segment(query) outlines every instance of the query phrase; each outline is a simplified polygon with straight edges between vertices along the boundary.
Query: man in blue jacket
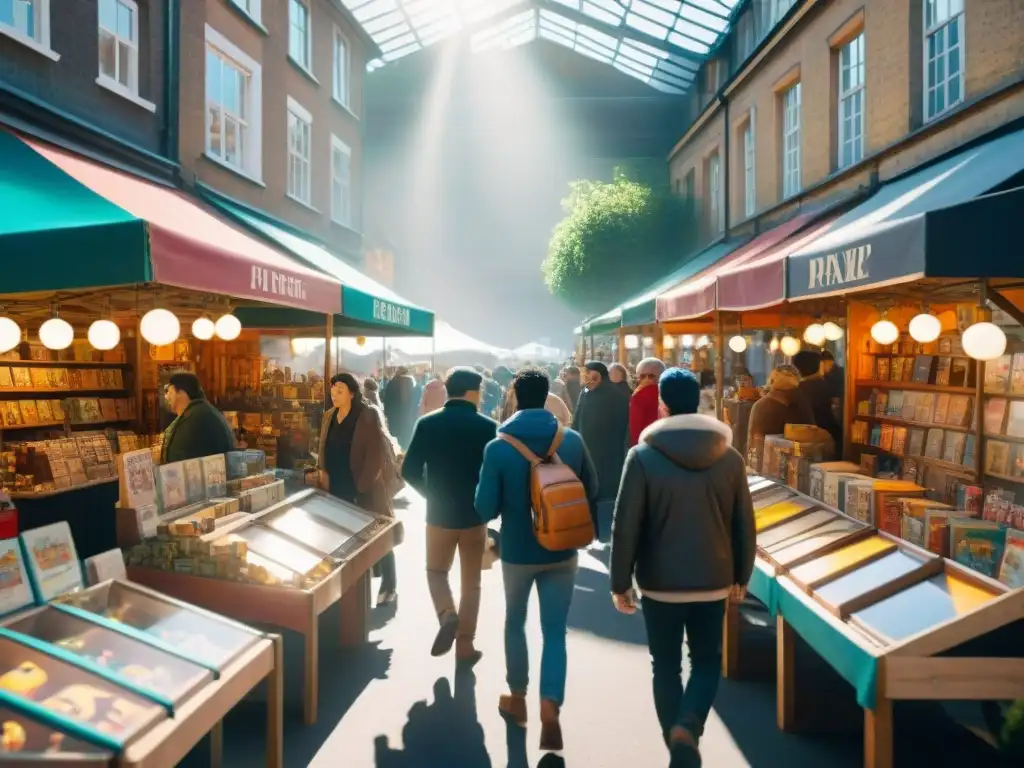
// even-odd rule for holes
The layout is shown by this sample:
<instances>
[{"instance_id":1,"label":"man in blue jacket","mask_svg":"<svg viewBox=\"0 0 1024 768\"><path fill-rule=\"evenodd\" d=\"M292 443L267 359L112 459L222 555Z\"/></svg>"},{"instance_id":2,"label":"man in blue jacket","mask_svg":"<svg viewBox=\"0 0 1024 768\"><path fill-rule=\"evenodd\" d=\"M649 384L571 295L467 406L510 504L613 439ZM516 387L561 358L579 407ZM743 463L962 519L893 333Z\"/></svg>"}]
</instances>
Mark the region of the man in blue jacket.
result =
<instances>
[{"instance_id":1,"label":"man in blue jacket","mask_svg":"<svg viewBox=\"0 0 1024 768\"><path fill-rule=\"evenodd\" d=\"M475 502L477 512L485 522L501 517L500 551L506 600L505 647L509 694L501 696L498 709L513 722L524 726L527 720L526 698L529 666L525 625L530 595L536 583L539 600L543 645L540 676L541 750L562 750L559 711L564 699L567 663L566 640L568 614L573 594L577 562L577 550L551 551L541 547L534 534L529 465L515 447L499 437L486 446ZM540 456L547 454L559 426L556 418L545 409L550 380L542 370L525 368L517 373L513 382L518 411L497 430L522 442L534 453ZM565 428L563 440L557 451L558 458L575 472L585 487L596 529L597 474L579 433Z\"/></svg>"}]
</instances>

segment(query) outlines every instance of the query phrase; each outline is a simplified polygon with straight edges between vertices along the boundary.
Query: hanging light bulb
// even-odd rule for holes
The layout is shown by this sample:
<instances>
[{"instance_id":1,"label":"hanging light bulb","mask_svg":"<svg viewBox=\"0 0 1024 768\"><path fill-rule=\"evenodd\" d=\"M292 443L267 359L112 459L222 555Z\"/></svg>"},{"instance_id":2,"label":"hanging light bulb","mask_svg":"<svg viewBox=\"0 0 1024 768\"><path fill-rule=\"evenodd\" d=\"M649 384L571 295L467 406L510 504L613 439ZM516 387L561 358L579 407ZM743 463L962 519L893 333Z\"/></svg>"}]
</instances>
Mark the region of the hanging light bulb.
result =
<instances>
[{"instance_id":1,"label":"hanging light bulb","mask_svg":"<svg viewBox=\"0 0 1024 768\"><path fill-rule=\"evenodd\" d=\"M697 340L696 345L698 348L702 348L706 347L710 345L710 340L707 335L703 335Z\"/></svg>"},{"instance_id":2,"label":"hanging light bulb","mask_svg":"<svg viewBox=\"0 0 1024 768\"><path fill-rule=\"evenodd\" d=\"M669 350L673 350L676 346L676 336L668 335L663 338L663 345L664 349Z\"/></svg>"},{"instance_id":3,"label":"hanging light bulb","mask_svg":"<svg viewBox=\"0 0 1024 768\"><path fill-rule=\"evenodd\" d=\"M645 349L649 348L653 348L654 344L654 340L653 337L647 336L643 338L643 346Z\"/></svg>"},{"instance_id":4,"label":"hanging light bulb","mask_svg":"<svg viewBox=\"0 0 1024 768\"><path fill-rule=\"evenodd\" d=\"M747 347L747 340L741 335L735 335L729 339L729 346L732 351L737 353L741 353L745 351Z\"/></svg>"},{"instance_id":5,"label":"hanging light bulb","mask_svg":"<svg viewBox=\"0 0 1024 768\"><path fill-rule=\"evenodd\" d=\"M149 343L155 346L163 346L173 343L180 336L180 323L178 319L171 311L160 308L156 308L146 313L142 318L140 324L140 331L143 338Z\"/></svg>"},{"instance_id":6,"label":"hanging light bulb","mask_svg":"<svg viewBox=\"0 0 1024 768\"><path fill-rule=\"evenodd\" d=\"M54 317L47 320L39 327L39 339L44 346L52 350L63 350L70 346L74 337L73 329L69 323L58 317Z\"/></svg>"},{"instance_id":7,"label":"hanging light bulb","mask_svg":"<svg viewBox=\"0 0 1024 768\"><path fill-rule=\"evenodd\" d=\"M687 334L682 336L682 344L684 348L692 348L695 343L694 335Z\"/></svg>"},{"instance_id":8,"label":"hanging light bulb","mask_svg":"<svg viewBox=\"0 0 1024 768\"><path fill-rule=\"evenodd\" d=\"M795 355L800 351L801 345L799 340L788 334L782 338L779 344L781 350L786 357L791 357Z\"/></svg>"},{"instance_id":9,"label":"hanging light bulb","mask_svg":"<svg viewBox=\"0 0 1024 768\"><path fill-rule=\"evenodd\" d=\"M882 345L890 345L897 341L899 337L899 330L896 325L887 319L882 318L871 327L870 334L874 341Z\"/></svg>"},{"instance_id":10,"label":"hanging light bulb","mask_svg":"<svg viewBox=\"0 0 1024 768\"><path fill-rule=\"evenodd\" d=\"M212 339L215 333L215 325L213 321L207 317L203 316L194 320L191 327L192 335L196 338L204 341Z\"/></svg>"},{"instance_id":11,"label":"hanging light bulb","mask_svg":"<svg viewBox=\"0 0 1024 768\"><path fill-rule=\"evenodd\" d=\"M779 349L779 341L777 337L773 335L769 343L769 350L772 354L776 353Z\"/></svg>"},{"instance_id":12,"label":"hanging light bulb","mask_svg":"<svg viewBox=\"0 0 1024 768\"><path fill-rule=\"evenodd\" d=\"M222 340L229 341L236 339L240 334L242 329L240 321L232 314L226 314L217 319L215 326L215 331L217 336Z\"/></svg>"},{"instance_id":13,"label":"hanging light bulb","mask_svg":"<svg viewBox=\"0 0 1024 768\"><path fill-rule=\"evenodd\" d=\"M0 354L7 352L16 347L21 342L21 329L15 321L8 317L0 317Z\"/></svg>"},{"instance_id":14,"label":"hanging light bulb","mask_svg":"<svg viewBox=\"0 0 1024 768\"><path fill-rule=\"evenodd\" d=\"M974 323L962 333L962 345L965 353L972 358L981 361L989 361L997 359L1005 352L1007 341L1004 331L998 326L988 321Z\"/></svg>"},{"instance_id":15,"label":"hanging light bulb","mask_svg":"<svg viewBox=\"0 0 1024 768\"><path fill-rule=\"evenodd\" d=\"M837 341L843 337L844 333L843 329L836 323L830 321L823 324L823 327L826 340L831 341Z\"/></svg>"},{"instance_id":16,"label":"hanging light bulb","mask_svg":"<svg viewBox=\"0 0 1024 768\"><path fill-rule=\"evenodd\" d=\"M819 323L813 323L806 328L803 337L806 342L813 346L822 346L826 338L824 326Z\"/></svg>"},{"instance_id":17,"label":"hanging light bulb","mask_svg":"<svg viewBox=\"0 0 1024 768\"><path fill-rule=\"evenodd\" d=\"M909 324L909 332L911 337L916 341L923 343L929 343L935 341L940 335L942 328L939 318L927 312L919 314L912 318Z\"/></svg>"},{"instance_id":18,"label":"hanging light bulb","mask_svg":"<svg viewBox=\"0 0 1024 768\"><path fill-rule=\"evenodd\" d=\"M87 337L90 344L94 349L101 350L110 350L117 346L121 336L119 327L112 321L108 319L101 319L93 322L90 326L87 333Z\"/></svg>"},{"instance_id":19,"label":"hanging light bulb","mask_svg":"<svg viewBox=\"0 0 1024 768\"><path fill-rule=\"evenodd\" d=\"M627 334L624 338L625 347L629 350L634 350L638 348L639 344L639 339L636 335L632 334Z\"/></svg>"}]
</instances>

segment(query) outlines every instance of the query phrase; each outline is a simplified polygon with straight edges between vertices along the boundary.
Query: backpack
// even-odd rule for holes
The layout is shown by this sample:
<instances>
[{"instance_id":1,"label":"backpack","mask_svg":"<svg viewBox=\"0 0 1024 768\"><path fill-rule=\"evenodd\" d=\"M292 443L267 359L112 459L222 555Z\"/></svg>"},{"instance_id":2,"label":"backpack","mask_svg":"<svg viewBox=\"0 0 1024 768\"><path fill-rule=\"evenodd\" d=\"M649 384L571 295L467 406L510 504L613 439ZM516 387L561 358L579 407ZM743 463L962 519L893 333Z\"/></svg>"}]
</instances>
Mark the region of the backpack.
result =
<instances>
[{"instance_id":1,"label":"backpack","mask_svg":"<svg viewBox=\"0 0 1024 768\"><path fill-rule=\"evenodd\" d=\"M542 458L533 453L520 440L505 433L499 433L498 437L511 445L529 462L531 499L534 533L540 546L549 551L563 551L577 549L588 546L594 539L595 531L588 500L584 486L571 467L563 463L556 453L564 437L564 428L559 425L546 455Z\"/></svg>"}]
</instances>

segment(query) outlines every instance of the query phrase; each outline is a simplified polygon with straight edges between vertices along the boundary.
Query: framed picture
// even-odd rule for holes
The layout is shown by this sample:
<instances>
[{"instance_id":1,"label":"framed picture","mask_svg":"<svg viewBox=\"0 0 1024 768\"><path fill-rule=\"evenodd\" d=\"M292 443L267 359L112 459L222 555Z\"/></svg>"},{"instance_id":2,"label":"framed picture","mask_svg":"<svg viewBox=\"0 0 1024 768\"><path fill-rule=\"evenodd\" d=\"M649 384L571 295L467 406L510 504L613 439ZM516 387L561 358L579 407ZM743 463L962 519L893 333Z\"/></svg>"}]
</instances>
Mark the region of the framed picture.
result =
<instances>
[{"instance_id":1,"label":"framed picture","mask_svg":"<svg viewBox=\"0 0 1024 768\"><path fill-rule=\"evenodd\" d=\"M26 569L19 542L17 538L0 541L0 616L8 614L32 604L33 600L33 595L28 573Z\"/></svg>"},{"instance_id":2,"label":"framed picture","mask_svg":"<svg viewBox=\"0 0 1024 768\"><path fill-rule=\"evenodd\" d=\"M80 590L84 585L82 569L68 522L59 522L47 526L22 532L21 537L23 551L37 602L43 603L65 593Z\"/></svg>"}]
</instances>

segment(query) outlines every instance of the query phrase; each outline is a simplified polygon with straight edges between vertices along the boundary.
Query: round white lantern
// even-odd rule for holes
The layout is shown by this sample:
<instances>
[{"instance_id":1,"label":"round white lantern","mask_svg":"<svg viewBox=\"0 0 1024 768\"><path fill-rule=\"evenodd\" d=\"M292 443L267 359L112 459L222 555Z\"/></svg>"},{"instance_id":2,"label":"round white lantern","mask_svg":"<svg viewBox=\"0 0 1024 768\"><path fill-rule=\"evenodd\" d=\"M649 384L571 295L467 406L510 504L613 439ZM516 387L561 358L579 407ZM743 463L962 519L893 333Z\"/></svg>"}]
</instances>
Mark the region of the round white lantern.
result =
<instances>
[{"instance_id":1,"label":"round white lantern","mask_svg":"<svg viewBox=\"0 0 1024 768\"><path fill-rule=\"evenodd\" d=\"M731 337L728 343L730 348L733 352L740 353L744 352L747 347L747 340L741 335L736 335Z\"/></svg>"},{"instance_id":2,"label":"round white lantern","mask_svg":"<svg viewBox=\"0 0 1024 768\"><path fill-rule=\"evenodd\" d=\"M177 317L169 310L159 308L148 311L141 319L140 330L142 337L149 343L155 346L163 346L173 343L180 336L180 323Z\"/></svg>"},{"instance_id":3,"label":"round white lantern","mask_svg":"<svg viewBox=\"0 0 1024 768\"><path fill-rule=\"evenodd\" d=\"M0 353L5 353L16 347L21 342L21 329L15 321L8 317L0 317Z\"/></svg>"},{"instance_id":4,"label":"round white lantern","mask_svg":"<svg viewBox=\"0 0 1024 768\"><path fill-rule=\"evenodd\" d=\"M206 317L200 317L193 322L191 328L193 337L204 341L212 339L215 333L215 323L210 319Z\"/></svg>"},{"instance_id":5,"label":"round white lantern","mask_svg":"<svg viewBox=\"0 0 1024 768\"><path fill-rule=\"evenodd\" d=\"M71 325L61 318L51 318L43 323L40 327L39 332L39 338L42 344L49 349L54 350L62 350L68 348L71 344L74 337L74 333Z\"/></svg>"},{"instance_id":6,"label":"round white lantern","mask_svg":"<svg viewBox=\"0 0 1024 768\"><path fill-rule=\"evenodd\" d=\"M88 329L87 336L89 342L94 349L101 350L110 350L117 346L120 340L120 329L112 320L102 319L93 322Z\"/></svg>"},{"instance_id":7,"label":"round white lantern","mask_svg":"<svg viewBox=\"0 0 1024 768\"><path fill-rule=\"evenodd\" d=\"M697 340L696 345L698 348L702 348L706 347L710 345L710 340L707 335L703 335Z\"/></svg>"},{"instance_id":8,"label":"round white lantern","mask_svg":"<svg viewBox=\"0 0 1024 768\"><path fill-rule=\"evenodd\" d=\"M786 335L781 340L779 344L781 350L786 357L791 357L798 353L801 348L801 344L799 340L792 336Z\"/></svg>"},{"instance_id":9,"label":"round white lantern","mask_svg":"<svg viewBox=\"0 0 1024 768\"><path fill-rule=\"evenodd\" d=\"M878 343L882 345L889 345L897 341L899 337L899 331L896 325L887 319L883 319L875 323L870 330L871 337Z\"/></svg>"},{"instance_id":10,"label":"round white lantern","mask_svg":"<svg viewBox=\"0 0 1024 768\"><path fill-rule=\"evenodd\" d=\"M779 341L777 337L773 336L769 343L769 351L773 354L779 350Z\"/></svg>"},{"instance_id":11,"label":"round white lantern","mask_svg":"<svg viewBox=\"0 0 1024 768\"><path fill-rule=\"evenodd\" d=\"M692 348L695 342L694 335L687 334L682 336L682 344L684 348Z\"/></svg>"},{"instance_id":12,"label":"round white lantern","mask_svg":"<svg viewBox=\"0 0 1024 768\"><path fill-rule=\"evenodd\" d=\"M831 321L823 324L823 326L825 337L828 341L837 341L843 337L844 333L843 329L837 324Z\"/></svg>"},{"instance_id":13,"label":"round white lantern","mask_svg":"<svg viewBox=\"0 0 1024 768\"><path fill-rule=\"evenodd\" d=\"M221 340L230 341L235 339L240 335L242 328L241 323L233 314L226 314L217 319L215 326L215 333Z\"/></svg>"},{"instance_id":14,"label":"round white lantern","mask_svg":"<svg viewBox=\"0 0 1024 768\"><path fill-rule=\"evenodd\" d=\"M649 348L653 348L654 344L654 340L653 337L648 336L643 338L643 346L645 349Z\"/></svg>"},{"instance_id":15,"label":"round white lantern","mask_svg":"<svg viewBox=\"0 0 1024 768\"><path fill-rule=\"evenodd\" d=\"M909 324L909 332L911 337L916 341L923 343L929 343L935 341L939 336L942 330L939 318L929 313L921 313L912 318Z\"/></svg>"},{"instance_id":16,"label":"round white lantern","mask_svg":"<svg viewBox=\"0 0 1024 768\"><path fill-rule=\"evenodd\" d=\"M1000 327L990 322L978 322L967 328L962 335L962 345L965 353L974 359L981 361L989 361L999 358L1005 352L1007 340L1004 332Z\"/></svg>"},{"instance_id":17,"label":"round white lantern","mask_svg":"<svg viewBox=\"0 0 1024 768\"><path fill-rule=\"evenodd\" d=\"M676 346L676 336L668 335L663 338L663 345L664 349L669 350L673 350Z\"/></svg>"},{"instance_id":18,"label":"round white lantern","mask_svg":"<svg viewBox=\"0 0 1024 768\"><path fill-rule=\"evenodd\" d=\"M813 323L806 328L804 334L804 340L809 344L813 346L822 346L826 338L824 326L818 323Z\"/></svg>"}]
</instances>

